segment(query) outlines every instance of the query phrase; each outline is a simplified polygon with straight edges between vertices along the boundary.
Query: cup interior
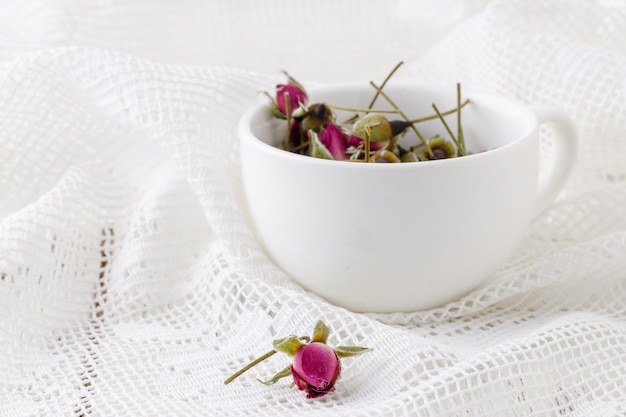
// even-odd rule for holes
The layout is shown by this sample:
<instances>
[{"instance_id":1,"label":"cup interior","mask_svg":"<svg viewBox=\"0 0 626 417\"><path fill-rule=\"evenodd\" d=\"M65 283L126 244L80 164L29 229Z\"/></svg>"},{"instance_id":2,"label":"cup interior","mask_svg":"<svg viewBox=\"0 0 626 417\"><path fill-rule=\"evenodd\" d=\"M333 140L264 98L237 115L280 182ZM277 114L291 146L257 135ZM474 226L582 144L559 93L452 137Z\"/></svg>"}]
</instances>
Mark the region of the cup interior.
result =
<instances>
[{"instance_id":1,"label":"cup interior","mask_svg":"<svg viewBox=\"0 0 626 417\"><path fill-rule=\"evenodd\" d=\"M461 124L467 148L471 154L475 155L504 147L527 136L536 125L536 117L529 109L513 100L507 98L469 91L462 91L462 101L469 98L469 103L461 109ZM385 92L410 119L434 115L433 102L441 113L457 108L457 99L456 86L427 86L411 83L390 83L384 88ZM285 152L275 147L283 140L285 129L284 121L271 116L267 103L261 103L252 109L242 120L242 129L244 134L248 134L280 152ZM348 84L350 85L330 86L309 90L309 103L322 102L344 107L367 108L376 92L369 84ZM450 138L449 134L440 119L437 118L414 125L427 138L438 135ZM400 143L406 146L418 144L420 140L412 129L408 129ZM458 118L456 113L444 116L452 133L457 135ZM337 122L343 122L353 116L355 112L333 109ZM388 110L394 108L384 97L379 96L374 105L374 109ZM400 114L386 114L389 120L402 119ZM302 155L292 154L298 158ZM430 162L446 162L442 160Z\"/></svg>"}]
</instances>

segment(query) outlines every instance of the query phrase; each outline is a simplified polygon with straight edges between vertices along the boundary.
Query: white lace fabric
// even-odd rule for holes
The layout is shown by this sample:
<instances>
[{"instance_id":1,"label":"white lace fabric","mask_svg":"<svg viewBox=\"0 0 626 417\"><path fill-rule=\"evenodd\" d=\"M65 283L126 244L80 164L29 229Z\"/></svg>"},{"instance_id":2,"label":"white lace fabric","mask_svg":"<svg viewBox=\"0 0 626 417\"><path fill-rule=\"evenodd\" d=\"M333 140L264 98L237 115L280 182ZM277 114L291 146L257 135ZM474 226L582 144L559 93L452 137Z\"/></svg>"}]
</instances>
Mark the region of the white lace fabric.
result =
<instances>
[{"instance_id":1,"label":"white lace fabric","mask_svg":"<svg viewBox=\"0 0 626 417\"><path fill-rule=\"evenodd\" d=\"M626 416L626 55L626 7L620 1L394 1L300 2L48 1L28 1L0 5L0 411L0 416L392 416ZM455 83L561 108L573 117L582 143L574 171L561 197L533 223L513 259L484 285L459 300L429 311L388 314L356 314L332 305L300 288L265 255L249 223L240 184L237 123L244 110L282 79L283 68L305 83L381 80L400 59L407 62L397 76L422 82ZM227 386L222 381L249 361L271 349L271 340L291 334L309 335L318 319L331 327L330 345L367 345L373 351L345 361L335 392L319 399L308 399L285 379L270 387L259 383L290 363L287 355L276 355ZM549 147L549 128L542 135Z\"/></svg>"}]
</instances>

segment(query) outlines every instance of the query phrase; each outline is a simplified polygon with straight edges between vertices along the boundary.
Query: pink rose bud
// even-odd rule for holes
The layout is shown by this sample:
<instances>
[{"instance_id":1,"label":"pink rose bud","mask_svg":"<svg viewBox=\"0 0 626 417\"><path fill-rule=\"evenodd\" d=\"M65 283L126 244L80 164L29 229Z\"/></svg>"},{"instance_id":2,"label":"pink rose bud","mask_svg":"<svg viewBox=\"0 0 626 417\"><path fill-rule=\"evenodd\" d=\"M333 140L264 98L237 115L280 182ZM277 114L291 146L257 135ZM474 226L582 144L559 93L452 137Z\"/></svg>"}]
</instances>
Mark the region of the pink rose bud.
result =
<instances>
[{"instance_id":1,"label":"pink rose bud","mask_svg":"<svg viewBox=\"0 0 626 417\"><path fill-rule=\"evenodd\" d=\"M299 349L296 353L294 357L293 363L290 368L295 384L299 389L307 392L307 398L313 398L322 396L330 392L334 391L334 385L340 374L341 367L339 359L335 351L324 343L318 342L312 342Z\"/></svg>"},{"instance_id":2,"label":"pink rose bud","mask_svg":"<svg viewBox=\"0 0 626 417\"><path fill-rule=\"evenodd\" d=\"M291 114L292 113L305 105L307 101L307 95L302 89L297 86L290 84L278 84L276 87L276 103L280 112L286 115L287 113L286 97L288 93Z\"/></svg>"},{"instance_id":3,"label":"pink rose bud","mask_svg":"<svg viewBox=\"0 0 626 417\"><path fill-rule=\"evenodd\" d=\"M340 128L333 124L329 124L323 128L319 137L319 140L328 151L334 160L343 160L347 159L348 137Z\"/></svg>"}]
</instances>

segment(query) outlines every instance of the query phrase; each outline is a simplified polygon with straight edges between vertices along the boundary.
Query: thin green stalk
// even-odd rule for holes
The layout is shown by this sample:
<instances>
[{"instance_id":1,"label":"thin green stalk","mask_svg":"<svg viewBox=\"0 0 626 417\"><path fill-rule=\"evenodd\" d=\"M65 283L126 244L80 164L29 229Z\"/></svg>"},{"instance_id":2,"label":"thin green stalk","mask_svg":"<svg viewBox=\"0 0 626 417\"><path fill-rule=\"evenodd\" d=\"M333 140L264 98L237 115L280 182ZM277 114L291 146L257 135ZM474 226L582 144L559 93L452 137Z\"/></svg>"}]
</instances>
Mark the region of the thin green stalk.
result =
<instances>
[{"instance_id":1,"label":"thin green stalk","mask_svg":"<svg viewBox=\"0 0 626 417\"><path fill-rule=\"evenodd\" d=\"M225 380L224 382L225 386L241 375L247 371L261 362L267 359L273 355L278 352L275 350L271 350L262 356L254 360Z\"/></svg>"},{"instance_id":2,"label":"thin green stalk","mask_svg":"<svg viewBox=\"0 0 626 417\"><path fill-rule=\"evenodd\" d=\"M286 133L284 141L284 149L288 151L290 143L291 127L292 122L291 119L291 114L290 97L289 92L285 92L284 96L285 100L286 111L287 123Z\"/></svg>"},{"instance_id":3,"label":"thin green stalk","mask_svg":"<svg viewBox=\"0 0 626 417\"><path fill-rule=\"evenodd\" d=\"M425 137L419 131L414 125L414 124L403 111L402 112L392 99L374 83L370 81L370 85L372 85L379 93L379 94L383 96L393 108L397 110L399 115L404 118L405 121L411 123L411 127L425 147L427 154L432 154L430 147Z\"/></svg>"},{"instance_id":4,"label":"thin green stalk","mask_svg":"<svg viewBox=\"0 0 626 417\"><path fill-rule=\"evenodd\" d=\"M460 83L457 83L457 137L464 155L466 153L463 133L461 121L461 87Z\"/></svg>"},{"instance_id":5,"label":"thin green stalk","mask_svg":"<svg viewBox=\"0 0 626 417\"><path fill-rule=\"evenodd\" d=\"M392 110L388 109L376 109L366 108L368 109L360 108L355 108L325 103L329 108L333 108L339 110L352 111L357 113L361 112L366 113L391 113L395 114L399 113L397 110L393 109Z\"/></svg>"},{"instance_id":6,"label":"thin green stalk","mask_svg":"<svg viewBox=\"0 0 626 417\"><path fill-rule=\"evenodd\" d=\"M418 123L436 119L440 117L436 114L426 116L409 120L409 122L414 123ZM456 112L460 112L460 110L458 110L468 104L470 100L466 99L463 103L460 104L460 107L448 110L442 113L441 114L445 116L452 114Z\"/></svg>"},{"instance_id":7,"label":"thin green stalk","mask_svg":"<svg viewBox=\"0 0 626 417\"><path fill-rule=\"evenodd\" d=\"M369 126L365 126L364 130L365 134L365 140L364 138L365 146L365 162L369 163L370 161L371 144L370 141L370 130Z\"/></svg>"},{"instance_id":8,"label":"thin green stalk","mask_svg":"<svg viewBox=\"0 0 626 417\"><path fill-rule=\"evenodd\" d=\"M382 83L380 87L381 91L384 87L394 74L404 62L400 61L392 70L387 76ZM371 109L376 101L380 93L379 94L378 90L372 99L367 109Z\"/></svg>"}]
</instances>

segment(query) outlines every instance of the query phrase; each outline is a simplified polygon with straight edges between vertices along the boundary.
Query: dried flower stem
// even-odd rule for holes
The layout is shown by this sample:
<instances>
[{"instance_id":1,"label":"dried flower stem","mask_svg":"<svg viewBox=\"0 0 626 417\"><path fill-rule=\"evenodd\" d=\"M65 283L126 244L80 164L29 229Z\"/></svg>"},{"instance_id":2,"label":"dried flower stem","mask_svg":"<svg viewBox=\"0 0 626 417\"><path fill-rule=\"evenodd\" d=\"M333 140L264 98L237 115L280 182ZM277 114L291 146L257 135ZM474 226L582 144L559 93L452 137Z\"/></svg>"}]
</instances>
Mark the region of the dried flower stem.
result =
<instances>
[{"instance_id":1,"label":"dried flower stem","mask_svg":"<svg viewBox=\"0 0 626 417\"><path fill-rule=\"evenodd\" d=\"M457 137L464 155L466 154L464 139L461 121L461 106L462 108L461 99L461 84L457 82ZM466 99L466 104L468 101Z\"/></svg>"},{"instance_id":2,"label":"dried flower stem","mask_svg":"<svg viewBox=\"0 0 626 417\"><path fill-rule=\"evenodd\" d=\"M367 113L376 113L399 114L402 112L397 109L374 109L356 108L325 103L327 107L336 109L341 110L358 112ZM407 121L414 124L431 120L437 119L439 117L436 113L431 115L422 117L408 120ZM468 98L457 107L441 113L445 116L452 114L460 111L458 110L466 105L471 101ZM355 115L350 119L346 120L344 123L351 121L359 116Z\"/></svg>"},{"instance_id":3,"label":"dried flower stem","mask_svg":"<svg viewBox=\"0 0 626 417\"><path fill-rule=\"evenodd\" d=\"M390 113L397 114L400 112L396 109L387 109L355 108L325 103L327 107L332 108L339 110L352 111L358 113L360 112L365 113Z\"/></svg>"},{"instance_id":4,"label":"dried flower stem","mask_svg":"<svg viewBox=\"0 0 626 417\"><path fill-rule=\"evenodd\" d=\"M418 123L436 119L439 118L439 115L435 114L427 116L426 116L409 120L410 123ZM469 103L470 101L471 100L467 99L465 101L457 106L457 108L451 109L441 113L444 116L450 115L456 112L460 113L460 109Z\"/></svg>"},{"instance_id":5,"label":"dried flower stem","mask_svg":"<svg viewBox=\"0 0 626 417\"><path fill-rule=\"evenodd\" d=\"M383 96L393 108L397 110L399 115L403 117L407 122L411 123L411 127L425 147L427 153L432 154L429 144L425 138L414 125L414 121L413 123L404 112L399 109L399 108L391 98L379 87L374 83L370 81L370 85L372 85L379 93L379 94Z\"/></svg>"},{"instance_id":6,"label":"dried flower stem","mask_svg":"<svg viewBox=\"0 0 626 417\"><path fill-rule=\"evenodd\" d=\"M228 384L248 370L255 366L261 362L267 359L273 355L278 352L275 350L271 350L262 356L254 360L225 380L224 383L226 385Z\"/></svg>"},{"instance_id":7,"label":"dried flower stem","mask_svg":"<svg viewBox=\"0 0 626 417\"><path fill-rule=\"evenodd\" d=\"M392 70L383 81L380 87L381 91L387 83L391 78L393 75L404 62L400 61ZM367 109L371 109L376 101L380 93L378 90L372 99Z\"/></svg>"},{"instance_id":8,"label":"dried flower stem","mask_svg":"<svg viewBox=\"0 0 626 417\"><path fill-rule=\"evenodd\" d=\"M289 92L285 92L284 96L285 102L287 122L286 134L284 140L284 149L287 150L289 149L291 132L291 123L292 125L291 116L292 116L291 111L291 107L290 96Z\"/></svg>"},{"instance_id":9,"label":"dried flower stem","mask_svg":"<svg viewBox=\"0 0 626 417\"><path fill-rule=\"evenodd\" d=\"M364 128L365 136L364 140L365 148L365 154L364 156L365 162L369 163L370 161L370 154L371 150L370 135L371 130L369 126L366 125Z\"/></svg>"}]
</instances>

